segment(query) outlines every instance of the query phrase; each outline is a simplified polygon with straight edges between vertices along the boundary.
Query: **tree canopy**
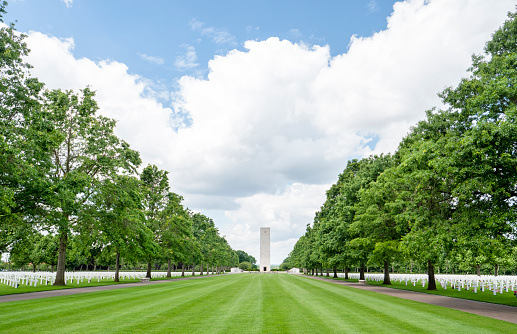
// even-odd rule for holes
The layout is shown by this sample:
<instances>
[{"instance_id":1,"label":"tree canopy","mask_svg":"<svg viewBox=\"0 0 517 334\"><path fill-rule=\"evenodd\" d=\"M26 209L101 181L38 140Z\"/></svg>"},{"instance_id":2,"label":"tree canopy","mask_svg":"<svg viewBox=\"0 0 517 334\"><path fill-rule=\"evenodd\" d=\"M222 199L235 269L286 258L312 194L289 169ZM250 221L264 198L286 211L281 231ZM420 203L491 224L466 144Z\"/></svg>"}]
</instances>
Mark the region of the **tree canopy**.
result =
<instances>
[{"instance_id":1,"label":"tree canopy","mask_svg":"<svg viewBox=\"0 0 517 334\"><path fill-rule=\"evenodd\" d=\"M439 94L448 109L442 110L434 109L427 111L425 119L416 124L404 138L393 156L376 156L350 161L336 183L327 191L327 199L304 236L299 239L290 255L291 263L308 268L357 265L362 269L363 263L384 264L385 283L389 284L389 261L413 261L426 265L429 278L429 289L435 289L434 271L436 265L441 266L453 262L460 262L463 269L476 269L479 275L481 265L494 265L496 275L499 265L515 264L517 197L517 47L517 14L509 12L507 20L486 44L484 55L473 55L468 77L462 79L457 87L449 87Z\"/></svg>"}]
</instances>

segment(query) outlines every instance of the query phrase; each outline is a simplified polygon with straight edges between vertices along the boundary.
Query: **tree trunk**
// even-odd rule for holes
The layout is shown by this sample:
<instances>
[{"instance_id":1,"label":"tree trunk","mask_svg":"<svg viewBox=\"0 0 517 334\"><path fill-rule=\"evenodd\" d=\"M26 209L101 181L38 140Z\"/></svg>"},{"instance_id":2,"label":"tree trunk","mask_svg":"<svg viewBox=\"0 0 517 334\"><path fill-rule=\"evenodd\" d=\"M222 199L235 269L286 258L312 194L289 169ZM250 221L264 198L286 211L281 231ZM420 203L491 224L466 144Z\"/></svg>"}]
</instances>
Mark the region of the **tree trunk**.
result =
<instances>
[{"instance_id":1,"label":"tree trunk","mask_svg":"<svg viewBox=\"0 0 517 334\"><path fill-rule=\"evenodd\" d=\"M58 261L56 273L56 278L54 284L56 286L65 286L66 284L65 278L66 260L66 255L67 237L68 235L66 231L62 231L60 234L59 248L58 255Z\"/></svg>"},{"instance_id":2,"label":"tree trunk","mask_svg":"<svg viewBox=\"0 0 517 334\"><path fill-rule=\"evenodd\" d=\"M330 276L329 271L328 267L327 269L326 267L326 276L329 277Z\"/></svg>"},{"instance_id":3,"label":"tree trunk","mask_svg":"<svg viewBox=\"0 0 517 334\"><path fill-rule=\"evenodd\" d=\"M333 270L333 277L335 278L339 277L337 275L337 267L334 267Z\"/></svg>"},{"instance_id":4,"label":"tree trunk","mask_svg":"<svg viewBox=\"0 0 517 334\"><path fill-rule=\"evenodd\" d=\"M499 269L499 265L497 264L495 264L494 269L494 276L498 276Z\"/></svg>"},{"instance_id":5,"label":"tree trunk","mask_svg":"<svg viewBox=\"0 0 517 334\"><path fill-rule=\"evenodd\" d=\"M192 276L195 276L195 264L193 264L192 267Z\"/></svg>"},{"instance_id":6,"label":"tree trunk","mask_svg":"<svg viewBox=\"0 0 517 334\"><path fill-rule=\"evenodd\" d=\"M477 276L481 276L480 267L482 266L479 264L476 265Z\"/></svg>"},{"instance_id":7,"label":"tree trunk","mask_svg":"<svg viewBox=\"0 0 517 334\"><path fill-rule=\"evenodd\" d=\"M349 268L347 267L346 266L344 270L345 272L345 277L343 278L348 279L349 279L348 272L349 274Z\"/></svg>"},{"instance_id":8,"label":"tree trunk","mask_svg":"<svg viewBox=\"0 0 517 334\"><path fill-rule=\"evenodd\" d=\"M430 259L428 262L428 286L427 290L437 290L435 278L434 267Z\"/></svg>"},{"instance_id":9,"label":"tree trunk","mask_svg":"<svg viewBox=\"0 0 517 334\"><path fill-rule=\"evenodd\" d=\"M33 261L33 273L37 272L36 271L36 265Z\"/></svg>"},{"instance_id":10,"label":"tree trunk","mask_svg":"<svg viewBox=\"0 0 517 334\"><path fill-rule=\"evenodd\" d=\"M360 266L360 275L359 279L361 280L365 280L364 264L365 263L361 263Z\"/></svg>"},{"instance_id":11,"label":"tree trunk","mask_svg":"<svg viewBox=\"0 0 517 334\"><path fill-rule=\"evenodd\" d=\"M116 266L114 282L119 282L119 276L120 258L120 254L117 250L116 252Z\"/></svg>"},{"instance_id":12,"label":"tree trunk","mask_svg":"<svg viewBox=\"0 0 517 334\"><path fill-rule=\"evenodd\" d=\"M172 267L171 259L168 259L167 275L166 276L167 278L171 278L171 265Z\"/></svg>"},{"instance_id":13,"label":"tree trunk","mask_svg":"<svg viewBox=\"0 0 517 334\"><path fill-rule=\"evenodd\" d=\"M152 266L152 262L149 258L149 262L148 263L146 277L148 277L150 280L151 276Z\"/></svg>"},{"instance_id":14,"label":"tree trunk","mask_svg":"<svg viewBox=\"0 0 517 334\"><path fill-rule=\"evenodd\" d=\"M185 277L185 266L183 262L182 264L182 272L181 277Z\"/></svg>"},{"instance_id":15,"label":"tree trunk","mask_svg":"<svg viewBox=\"0 0 517 334\"><path fill-rule=\"evenodd\" d=\"M383 284L387 285L391 285L390 277L389 272L389 261L384 261L384 277Z\"/></svg>"},{"instance_id":16,"label":"tree trunk","mask_svg":"<svg viewBox=\"0 0 517 334\"><path fill-rule=\"evenodd\" d=\"M203 276L204 275L203 270L203 265L201 262L200 267L200 276Z\"/></svg>"}]
</instances>

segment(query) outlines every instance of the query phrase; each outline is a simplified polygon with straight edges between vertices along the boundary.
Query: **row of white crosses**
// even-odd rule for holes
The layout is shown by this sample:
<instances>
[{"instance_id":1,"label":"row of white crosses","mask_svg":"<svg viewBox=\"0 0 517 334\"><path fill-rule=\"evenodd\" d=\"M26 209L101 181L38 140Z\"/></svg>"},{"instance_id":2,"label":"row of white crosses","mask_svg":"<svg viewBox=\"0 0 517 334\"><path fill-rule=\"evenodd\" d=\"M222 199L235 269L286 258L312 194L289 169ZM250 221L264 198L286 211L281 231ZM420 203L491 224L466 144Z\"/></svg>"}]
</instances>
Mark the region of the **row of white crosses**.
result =
<instances>
[{"instance_id":1,"label":"row of white crosses","mask_svg":"<svg viewBox=\"0 0 517 334\"><path fill-rule=\"evenodd\" d=\"M514 293L517 289L517 276L498 276L484 275L480 276L474 275L452 275L436 274L435 278L438 284L440 284L443 289L457 289L458 291L465 290L471 290L475 293L487 290L492 291L495 296L497 293L510 292ZM390 274L390 280L392 281L405 282L406 286L409 283L413 285L420 284L424 287L426 286L428 279L428 274ZM365 279L371 281L383 281L385 275L381 274L377 274L365 273ZM349 273L348 275L350 279L359 279L359 273ZM344 273L339 273L337 277L344 277Z\"/></svg>"},{"instance_id":2,"label":"row of white crosses","mask_svg":"<svg viewBox=\"0 0 517 334\"><path fill-rule=\"evenodd\" d=\"M37 286L37 284L44 285L52 285L55 281L56 273L46 272L0 272L0 283L16 288L20 285ZM106 279L114 279L115 275L115 272L65 272L65 280L67 284L75 282L78 284L86 281L89 283L93 280L97 280L97 282ZM140 279L146 276L146 272L119 272L119 280L132 279ZM152 272L152 278L164 278L168 274L165 272ZM182 272L172 272L171 275L176 276L180 276ZM186 272L185 275L192 275Z\"/></svg>"}]
</instances>

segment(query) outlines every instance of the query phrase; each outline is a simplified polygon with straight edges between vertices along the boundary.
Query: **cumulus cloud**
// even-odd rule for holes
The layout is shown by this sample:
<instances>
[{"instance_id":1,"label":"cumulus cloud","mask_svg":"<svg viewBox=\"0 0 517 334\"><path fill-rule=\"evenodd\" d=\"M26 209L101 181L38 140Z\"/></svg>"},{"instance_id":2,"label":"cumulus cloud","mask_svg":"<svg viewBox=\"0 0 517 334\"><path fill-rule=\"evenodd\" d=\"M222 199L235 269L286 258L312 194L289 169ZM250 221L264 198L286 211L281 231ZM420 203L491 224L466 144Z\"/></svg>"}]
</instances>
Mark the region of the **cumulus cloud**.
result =
<instances>
[{"instance_id":1,"label":"cumulus cloud","mask_svg":"<svg viewBox=\"0 0 517 334\"><path fill-rule=\"evenodd\" d=\"M74 42L72 38L60 39L37 32L30 32L27 42L31 49L28 61L34 66L33 73L38 77L51 89L73 89L77 91L89 86L96 91L96 97L101 113L118 121L116 129L117 135L129 142L132 147L140 151L145 161L162 165L166 161L170 151L170 142L174 140L174 133L168 121L172 110L164 107L153 97L148 97L149 84L138 76L129 74L127 65L114 61L105 61L95 62L87 58L77 59L73 56Z\"/></svg>"},{"instance_id":2,"label":"cumulus cloud","mask_svg":"<svg viewBox=\"0 0 517 334\"><path fill-rule=\"evenodd\" d=\"M369 154L394 151L402 138L416 121L423 118L426 110L441 103L435 94L449 85L455 85L470 65L472 53L480 53L484 44L514 6L511 0L492 2L481 0L416 0L396 3L386 29L367 38L352 37L347 53L332 58L328 46L307 46L272 37L263 41L246 41L244 51L233 50L222 56L216 56L208 63L209 73L206 78L183 77L178 82L178 90L173 93L173 108L166 108L145 92L150 88L144 79L129 74L126 65L113 61L95 61L73 58L73 39L59 39L32 32L28 41L36 74L52 87L79 89L89 84L98 92L99 104L106 115L118 119L117 133L142 153L144 159L170 171L172 187L185 197L188 206L195 211L218 210L225 213L217 225L233 247L246 250L257 256L259 226L271 226L275 262L281 261L304 230L324 200L324 192L345 167L347 160ZM235 38L223 30L208 28L201 22L192 20L191 29L222 43L235 42ZM171 118L176 125L176 132L171 129Z\"/></svg>"},{"instance_id":3,"label":"cumulus cloud","mask_svg":"<svg viewBox=\"0 0 517 334\"><path fill-rule=\"evenodd\" d=\"M237 249L247 249L259 262L259 227L271 227L271 263L280 264L293 247L297 239L305 232L307 223L313 220L315 212L313 203L322 203L325 199L325 192L331 185L311 185L296 183L278 190L274 194L260 193L248 197L236 199L241 209L233 211L228 211L226 215L231 223L231 227L223 229L229 240L235 240L233 246Z\"/></svg>"}]
</instances>

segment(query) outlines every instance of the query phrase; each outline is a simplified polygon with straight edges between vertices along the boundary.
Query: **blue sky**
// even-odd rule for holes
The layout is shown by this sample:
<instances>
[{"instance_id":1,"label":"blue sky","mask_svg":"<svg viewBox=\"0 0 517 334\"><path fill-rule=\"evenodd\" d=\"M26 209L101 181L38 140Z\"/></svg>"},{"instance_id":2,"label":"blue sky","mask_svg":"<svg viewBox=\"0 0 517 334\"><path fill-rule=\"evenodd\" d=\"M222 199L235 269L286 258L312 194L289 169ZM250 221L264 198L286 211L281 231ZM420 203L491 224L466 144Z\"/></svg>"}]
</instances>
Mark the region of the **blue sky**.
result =
<instances>
[{"instance_id":1,"label":"blue sky","mask_svg":"<svg viewBox=\"0 0 517 334\"><path fill-rule=\"evenodd\" d=\"M5 21L17 21L18 30L28 34L27 43L32 51L27 60L35 66L31 72L50 88L80 89L90 85L95 91L101 114L117 120L116 133L141 153L145 165L150 163L168 171L172 190L182 195L189 209L209 215L234 249L241 249L259 259L259 227L271 227L271 264L281 264L325 200L325 194L350 159L395 151L401 139L429 108L442 107L437 93L458 83L471 63L471 54L481 53L485 43L515 7L515 0L299 1L174 1L10 0Z\"/></svg>"},{"instance_id":2,"label":"blue sky","mask_svg":"<svg viewBox=\"0 0 517 334\"><path fill-rule=\"evenodd\" d=\"M79 58L85 57L94 60L112 59L125 63L131 72L170 86L176 78L186 74L197 75L206 75L208 61L216 55L223 55L233 49L243 50L243 42L247 40L264 40L272 36L296 42L302 41L308 44L329 45L332 56L346 52L351 35L368 36L386 27L386 18L392 10L393 1L294 1L176 1L156 0L144 2L131 0L121 1L94 1L78 0L70 1L68 6L61 0L18 0L9 3L6 21L18 20L17 27L20 31L33 30L59 37L72 37L75 41L74 55ZM195 50L196 59L189 59L198 66L179 67L176 63L178 57L186 59L187 50Z\"/></svg>"}]
</instances>

